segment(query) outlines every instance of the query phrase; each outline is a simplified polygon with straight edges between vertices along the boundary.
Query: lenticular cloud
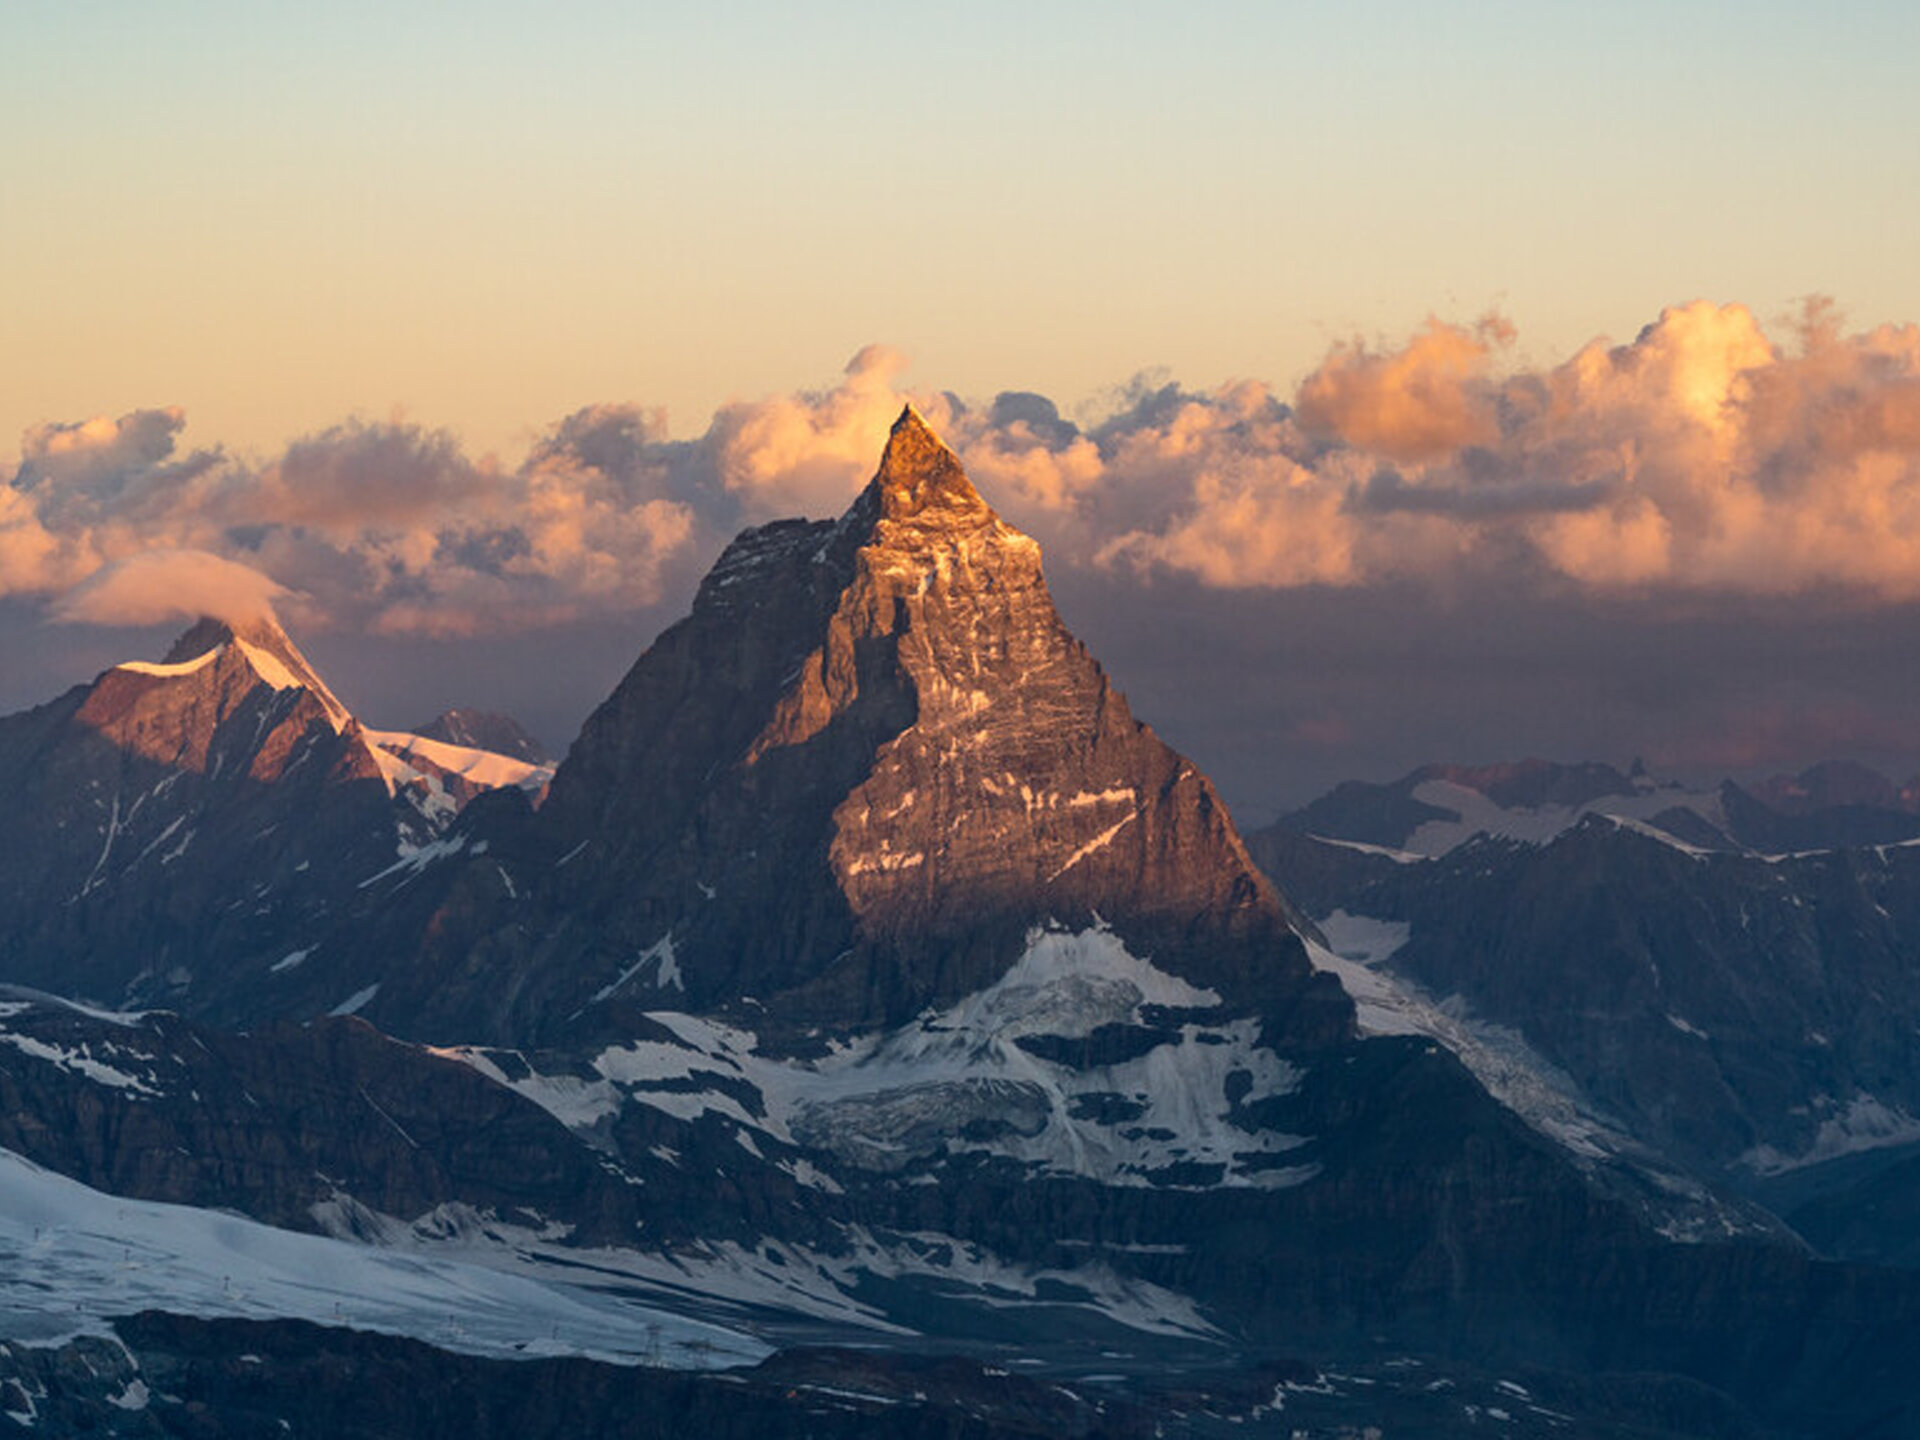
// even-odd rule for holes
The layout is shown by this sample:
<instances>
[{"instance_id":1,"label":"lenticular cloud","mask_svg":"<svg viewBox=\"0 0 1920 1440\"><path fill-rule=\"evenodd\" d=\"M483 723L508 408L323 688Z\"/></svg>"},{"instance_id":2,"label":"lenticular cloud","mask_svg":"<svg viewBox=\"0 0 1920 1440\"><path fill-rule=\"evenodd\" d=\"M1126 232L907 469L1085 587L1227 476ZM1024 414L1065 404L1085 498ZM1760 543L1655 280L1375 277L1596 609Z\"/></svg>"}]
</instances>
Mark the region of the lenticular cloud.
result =
<instances>
[{"instance_id":1,"label":"lenticular cloud","mask_svg":"<svg viewBox=\"0 0 1920 1440\"><path fill-rule=\"evenodd\" d=\"M698 573L737 528L789 514L834 515L866 482L899 405L910 399L959 452L985 495L1047 546L1052 564L1185 575L1214 588L1360 587L1407 578L1457 584L1495 575L1607 592L1773 595L1835 590L1893 602L1920 598L1920 326L1849 332L1817 301L1777 340L1744 307L1697 302L1665 311L1626 345L1597 341L1550 368L1504 368L1514 332L1496 316L1465 327L1432 319L1402 345L1341 344L1289 394L1252 380L1203 391L1136 380L1096 423L1073 423L1048 396L1010 391L982 404L902 387L905 358L881 345L864 348L830 387L724 406L697 441L669 440L657 418L633 406L589 406L552 424L518 466L473 457L446 431L353 421L296 441L269 462L243 462L216 448L178 452L185 416L173 408L36 428L23 437L17 474L0 493L0 595L42 595L67 619L120 619L146 610L159 576L186 576L199 591L294 605L302 620L419 635L534 628L682 600Z\"/></svg>"},{"instance_id":2,"label":"lenticular cloud","mask_svg":"<svg viewBox=\"0 0 1920 1440\"><path fill-rule=\"evenodd\" d=\"M288 592L260 571L205 551L152 548L107 565L58 598L53 609L57 620L119 626L145 626L209 615L237 625L274 614L275 601Z\"/></svg>"}]
</instances>

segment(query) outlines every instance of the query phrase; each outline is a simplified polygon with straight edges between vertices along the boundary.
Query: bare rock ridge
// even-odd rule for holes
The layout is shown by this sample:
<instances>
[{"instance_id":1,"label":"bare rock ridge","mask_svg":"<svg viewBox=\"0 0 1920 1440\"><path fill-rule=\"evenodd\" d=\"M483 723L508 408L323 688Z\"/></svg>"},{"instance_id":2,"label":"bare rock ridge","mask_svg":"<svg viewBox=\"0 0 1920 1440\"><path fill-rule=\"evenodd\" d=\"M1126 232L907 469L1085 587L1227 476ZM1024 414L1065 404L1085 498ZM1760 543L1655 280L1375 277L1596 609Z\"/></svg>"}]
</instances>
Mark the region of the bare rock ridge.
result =
<instances>
[{"instance_id":1,"label":"bare rock ridge","mask_svg":"<svg viewBox=\"0 0 1920 1440\"><path fill-rule=\"evenodd\" d=\"M481 750L542 766L550 766L554 759L541 744L510 716L489 712L455 708L443 712L429 723L414 727L411 733L422 738L460 747Z\"/></svg>"},{"instance_id":2,"label":"bare rock ridge","mask_svg":"<svg viewBox=\"0 0 1920 1440\"><path fill-rule=\"evenodd\" d=\"M740 534L702 583L689 616L662 634L583 728L527 838L495 838L493 857L524 850L545 870L543 919L498 902L491 866L478 866L433 919L417 989L393 983L376 1018L404 1026L475 1021L454 997L476 976L469 1000L496 1006L483 1030L513 1035L672 985L674 1002L696 1008L761 1003L796 1021L841 1026L896 1020L990 984L1014 962L1031 927L1110 925L1166 966L1322 1038L1345 1032L1349 1010L1336 985L1313 976L1278 893L1253 864L1209 781L1140 722L1053 608L1035 542L1003 521L973 488L957 459L910 407L896 422L874 478L838 522L783 521Z\"/></svg>"}]
</instances>

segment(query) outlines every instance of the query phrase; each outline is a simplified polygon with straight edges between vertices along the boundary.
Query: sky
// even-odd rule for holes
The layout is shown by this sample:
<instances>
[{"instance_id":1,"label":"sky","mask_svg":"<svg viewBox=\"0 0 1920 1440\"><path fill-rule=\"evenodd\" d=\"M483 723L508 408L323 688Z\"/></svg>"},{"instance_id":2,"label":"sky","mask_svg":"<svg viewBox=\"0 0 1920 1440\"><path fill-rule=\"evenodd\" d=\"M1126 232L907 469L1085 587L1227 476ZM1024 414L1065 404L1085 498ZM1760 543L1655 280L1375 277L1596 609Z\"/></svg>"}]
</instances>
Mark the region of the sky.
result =
<instances>
[{"instance_id":1,"label":"sky","mask_svg":"<svg viewBox=\"0 0 1920 1440\"><path fill-rule=\"evenodd\" d=\"M733 528L787 513L834 514L871 472L891 413L912 397L958 448L987 498L1042 541L1061 610L1148 718L1257 820L1350 776L1385 780L1430 759L1597 758L1710 775L1857 757L1904 775L1920 769L1920 275L1920 171L1909 154L1920 125L1920 8L1907 4L1124 4L820 5L13 3L0 21L0 481L0 713L41 702L116 660L161 649L184 604L271 600L346 700L377 725L415 724L452 703L509 708L558 750L690 591Z\"/></svg>"}]
</instances>

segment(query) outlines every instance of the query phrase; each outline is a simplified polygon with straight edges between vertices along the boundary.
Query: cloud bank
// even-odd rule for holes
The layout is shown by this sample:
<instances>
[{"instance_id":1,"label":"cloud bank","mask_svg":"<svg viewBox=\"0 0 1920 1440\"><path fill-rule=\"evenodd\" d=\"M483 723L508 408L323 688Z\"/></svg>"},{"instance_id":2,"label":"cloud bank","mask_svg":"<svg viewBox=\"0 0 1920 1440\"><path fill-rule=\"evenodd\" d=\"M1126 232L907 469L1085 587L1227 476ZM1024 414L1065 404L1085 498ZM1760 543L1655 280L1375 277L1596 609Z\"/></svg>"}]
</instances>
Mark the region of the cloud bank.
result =
<instances>
[{"instance_id":1,"label":"cloud bank","mask_svg":"<svg viewBox=\"0 0 1920 1440\"><path fill-rule=\"evenodd\" d=\"M1809 307L1787 348L1772 342L1745 307L1696 303L1667 310L1626 346L1595 342L1556 367L1494 375L1491 360L1505 334L1485 322L1470 331L1434 322L1397 352L1341 347L1300 386L1291 410L1262 425L1248 424L1243 398L1231 393L1187 397L1175 422L1130 426L1129 443L1169 464L1170 511L1112 540L1106 553L1146 568L1185 571L1217 586L1361 585L1409 575L1452 578L1523 568L1582 588L1773 596L1839 589L1897 602L1920 597L1920 329L1910 325L1845 336L1823 306ZM1103 444L1117 483L1127 484L1134 449Z\"/></svg>"},{"instance_id":2,"label":"cloud bank","mask_svg":"<svg viewBox=\"0 0 1920 1440\"><path fill-rule=\"evenodd\" d=\"M186 417L175 408L42 426L23 436L18 471L0 494L0 596L40 596L60 618L102 620L145 612L154 577L197 569L199 587L288 603L305 623L426 636L532 629L636 610L679 596L735 528L785 514L835 514L865 481L900 403L911 398L950 439L989 498L1044 541L1055 565L1101 567L1139 579L1174 574L1222 591L1529 579L1588 592L1771 596L1834 591L1895 603L1920 598L1920 327L1848 332L1817 302L1776 342L1744 307L1698 302L1666 310L1627 345L1596 341L1555 366L1501 368L1515 336L1496 315L1467 326L1432 320L1399 346L1340 344L1287 396L1253 380L1200 391L1136 380L1091 424L1071 422L1047 396L1010 391L983 403L904 387L905 357L878 345L861 350L832 387L723 406L698 441L671 441L658 419L631 405L587 407L552 424L517 466L469 456L454 435L403 423L351 422L297 440L266 462L178 447ZM214 558L258 577L238 587Z\"/></svg>"},{"instance_id":3,"label":"cloud bank","mask_svg":"<svg viewBox=\"0 0 1920 1440\"><path fill-rule=\"evenodd\" d=\"M1920 698L1909 678L1920 637L1920 329L1850 330L1820 303L1769 331L1740 305L1669 308L1626 344L1598 341L1552 364L1523 364L1505 322L1428 323L1400 342L1342 343L1290 391L1252 380L1203 389L1142 377L1073 414L1030 390L975 400L912 388L899 353L868 346L825 388L727 404L696 439L670 439L659 416L632 405L589 406L552 422L515 464L472 455L453 434L407 423L348 421L256 459L184 444L186 416L171 408L34 428L0 497L0 710L39 701L89 667L127 658L111 630L48 631L47 618L117 627L272 604L374 718L409 724L451 703L508 708L560 748L653 632L683 612L699 576L738 528L795 513L834 516L867 480L899 405L910 399L956 447L988 500L1041 541L1061 609L1151 719L1257 815L1356 774L1386 779L1431 759L1490 761L1534 754L1724 769L1852 756L1908 772L1920 759Z\"/></svg>"}]
</instances>

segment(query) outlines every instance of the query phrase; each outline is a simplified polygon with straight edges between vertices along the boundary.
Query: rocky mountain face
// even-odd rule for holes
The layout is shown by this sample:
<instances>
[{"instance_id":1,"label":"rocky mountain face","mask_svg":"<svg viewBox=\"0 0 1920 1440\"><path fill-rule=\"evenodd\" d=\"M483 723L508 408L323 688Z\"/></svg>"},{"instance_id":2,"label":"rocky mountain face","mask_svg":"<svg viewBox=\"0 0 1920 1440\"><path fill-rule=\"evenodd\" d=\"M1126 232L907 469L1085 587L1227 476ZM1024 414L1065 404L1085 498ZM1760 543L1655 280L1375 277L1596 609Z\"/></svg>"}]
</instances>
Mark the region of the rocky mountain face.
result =
<instances>
[{"instance_id":1,"label":"rocky mountain face","mask_svg":"<svg viewBox=\"0 0 1920 1440\"><path fill-rule=\"evenodd\" d=\"M1623 1132L1708 1183L1757 1199L1824 1253L1878 1259L1909 1255L1899 1224L1920 1202L1911 1158L1920 1143L1920 859L1908 844L1830 847L1783 855L1704 849L1656 825L1596 812L1531 843L1509 811L1505 835L1482 834L1430 858L1372 852L1276 828L1253 838L1252 849L1322 923L1327 941L1381 985L1404 989L1490 1033L1498 1030L1567 1082L1592 1119ZM1802 840L1864 824L1861 812L1807 804L1787 815L1728 785L1719 798L1737 833L1779 839L1795 825ZM1858 775L1843 774L1845 805L1858 798Z\"/></svg>"},{"instance_id":2,"label":"rocky mountain face","mask_svg":"<svg viewBox=\"0 0 1920 1440\"><path fill-rule=\"evenodd\" d=\"M509 897L487 863L431 917L427 960L410 984L386 986L370 1015L418 1034L479 1033L524 1040L594 1004L664 986L695 1010L755 1002L798 1026L896 1022L991 984L1017 960L1034 926L1106 924L1173 973L1226 990L1302 1038L1337 1038L1346 1023L1343 997L1313 976L1278 894L1249 858L1209 781L1138 721L1053 608L1035 546L982 502L951 453L910 410L897 422L874 480L837 523L780 522L741 535L704 580L689 617L662 635L583 728L537 817L493 812L466 829L491 855L529 858Z\"/></svg>"},{"instance_id":3,"label":"rocky mountain face","mask_svg":"<svg viewBox=\"0 0 1920 1440\"><path fill-rule=\"evenodd\" d=\"M525 764L366 730L341 704L275 621L262 616L240 625L205 618L183 634L159 663L128 662L39 709L0 719L0 787L11 822L0 830L0 951L6 979L109 1001L219 1008L259 977L295 967L306 937L326 931L365 878L433 840L453 818L464 796L532 774ZM443 764L411 764L394 753L396 741L404 754L429 748Z\"/></svg>"}]
</instances>

